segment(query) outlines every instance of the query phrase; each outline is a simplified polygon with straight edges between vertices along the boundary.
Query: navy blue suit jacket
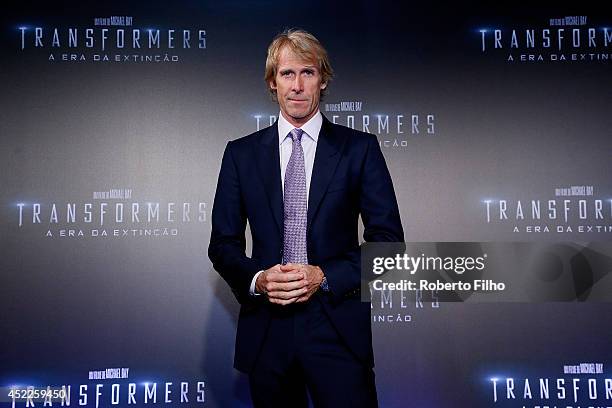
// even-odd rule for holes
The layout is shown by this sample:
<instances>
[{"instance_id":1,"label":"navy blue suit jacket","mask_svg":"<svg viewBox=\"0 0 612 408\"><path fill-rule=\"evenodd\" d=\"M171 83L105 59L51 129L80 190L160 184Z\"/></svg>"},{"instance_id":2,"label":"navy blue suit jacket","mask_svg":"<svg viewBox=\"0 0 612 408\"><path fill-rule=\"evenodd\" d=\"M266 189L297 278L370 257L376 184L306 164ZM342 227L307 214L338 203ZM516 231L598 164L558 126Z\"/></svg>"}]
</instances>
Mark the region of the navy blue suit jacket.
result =
<instances>
[{"instance_id":1,"label":"navy blue suit jacket","mask_svg":"<svg viewBox=\"0 0 612 408\"><path fill-rule=\"evenodd\" d=\"M360 214L364 224L364 240L376 242L400 242L404 240L398 207L390 175L376 137L372 135L334 124L324 118L317 144L308 200L307 229L307 248L309 263L321 267L328 281L330 292L322 294L320 289L309 301L321 301L331 321L351 351L367 365L373 366L371 334L370 304L360 300L360 250L358 232L358 221ZM241 305L236 338L235 367L243 372L251 372L265 336L273 308L283 307L270 304L264 296L251 296L249 292L251 281L256 273L281 262L283 243L283 201L280 168L277 124L228 143L223 156L212 213L212 231L208 253L214 267L228 284ZM252 236L252 257L245 255L245 229L248 220Z\"/></svg>"}]
</instances>

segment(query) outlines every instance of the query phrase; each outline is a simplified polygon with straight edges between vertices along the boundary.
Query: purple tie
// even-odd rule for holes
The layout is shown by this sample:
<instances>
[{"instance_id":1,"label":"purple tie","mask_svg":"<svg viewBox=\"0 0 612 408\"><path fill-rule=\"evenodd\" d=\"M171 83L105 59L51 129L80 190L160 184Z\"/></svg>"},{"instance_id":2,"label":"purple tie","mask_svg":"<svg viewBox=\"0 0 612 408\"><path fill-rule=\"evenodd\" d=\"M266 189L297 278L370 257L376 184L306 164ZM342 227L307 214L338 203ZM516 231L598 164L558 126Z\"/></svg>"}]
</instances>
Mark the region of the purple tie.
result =
<instances>
[{"instance_id":1,"label":"purple tie","mask_svg":"<svg viewBox=\"0 0 612 408\"><path fill-rule=\"evenodd\" d=\"M305 169L304 154L301 142L303 131L298 128L294 128L288 135L292 140L292 152L286 169L284 187L284 232L283 263L295 263L308 264L306 243L307 213L306 177Z\"/></svg>"}]
</instances>

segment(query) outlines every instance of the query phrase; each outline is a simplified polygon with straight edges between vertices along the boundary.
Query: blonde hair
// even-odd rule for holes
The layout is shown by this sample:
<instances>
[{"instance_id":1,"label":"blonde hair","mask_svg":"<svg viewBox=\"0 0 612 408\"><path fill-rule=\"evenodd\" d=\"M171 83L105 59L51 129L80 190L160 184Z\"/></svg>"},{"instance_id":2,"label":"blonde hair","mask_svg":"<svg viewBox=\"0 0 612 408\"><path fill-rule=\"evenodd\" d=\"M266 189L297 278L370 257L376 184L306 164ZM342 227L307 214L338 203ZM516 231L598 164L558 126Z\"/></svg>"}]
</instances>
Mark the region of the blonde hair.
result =
<instances>
[{"instance_id":1,"label":"blonde hair","mask_svg":"<svg viewBox=\"0 0 612 408\"><path fill-rule=\"evenodd\" d=\"M277 73L278 64L281 51L286 47L306 61L311 61L317 63L321 77L322 83L327 85L321 92L322 97L325 93L329 84L333 77L333 70L329 61L327 52L318 39L311 34L303 30L295 29L287 29L275 37L269 46L266 60L264 80L273 99L276 100L276 91L269 86L270 82L274 81Z\"/></svg>"}]
</instances>

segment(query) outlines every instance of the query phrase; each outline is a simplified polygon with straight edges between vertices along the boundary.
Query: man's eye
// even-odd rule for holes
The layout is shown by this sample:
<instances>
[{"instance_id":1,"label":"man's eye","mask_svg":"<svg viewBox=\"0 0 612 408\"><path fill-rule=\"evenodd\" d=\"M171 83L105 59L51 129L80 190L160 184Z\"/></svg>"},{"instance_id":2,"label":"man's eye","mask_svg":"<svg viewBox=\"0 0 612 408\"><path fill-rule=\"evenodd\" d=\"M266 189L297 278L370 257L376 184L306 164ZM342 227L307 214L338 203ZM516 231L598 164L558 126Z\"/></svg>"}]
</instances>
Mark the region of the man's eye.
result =
<instances>
[{"instance_id":1,"label":"man's eye","mask_svg":"<svg viewBox=\"0 0 612 408\"><path fill-rule=\"evenodd\" d=\"M310 76L314 74L314 71L304 71L306 75Z\"/></svg>"}]
</instances>

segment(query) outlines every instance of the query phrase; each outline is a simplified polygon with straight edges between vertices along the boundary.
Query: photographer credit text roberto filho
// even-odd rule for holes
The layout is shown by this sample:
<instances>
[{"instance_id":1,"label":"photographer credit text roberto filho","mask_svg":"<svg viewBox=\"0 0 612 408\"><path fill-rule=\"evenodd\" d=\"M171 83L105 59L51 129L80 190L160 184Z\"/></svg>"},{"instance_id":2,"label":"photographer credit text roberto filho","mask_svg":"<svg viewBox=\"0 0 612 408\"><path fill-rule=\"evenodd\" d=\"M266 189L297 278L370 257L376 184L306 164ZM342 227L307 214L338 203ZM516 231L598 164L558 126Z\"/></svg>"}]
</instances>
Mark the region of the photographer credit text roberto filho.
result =
<instances>
[{"instance_id":1,"label":"photographer credit text roberto filho","mask_svg":"<svg viewBox=\"0 0 612 408\"><path fill-rule=\"evenodd\" d=\"M379 276L391 270L407 272L412 276L421 271L453 272L458 275L462 275L466 272L484 270L487 253L479 257L448 257L419 255L415 257L407 254L397 254L393 257L375 257L372 261L372 272ZM375 279L372 283L373 289L383 291L388 290L415 291L419 290L454 291L471 291L492 292L503 291L506 287L505 283L486 279L471 279L449 282L439 279L432 280L424 279L414 280L404 279L394 282L386 282L381 279Z\"/></svg>"}]
</instances>

